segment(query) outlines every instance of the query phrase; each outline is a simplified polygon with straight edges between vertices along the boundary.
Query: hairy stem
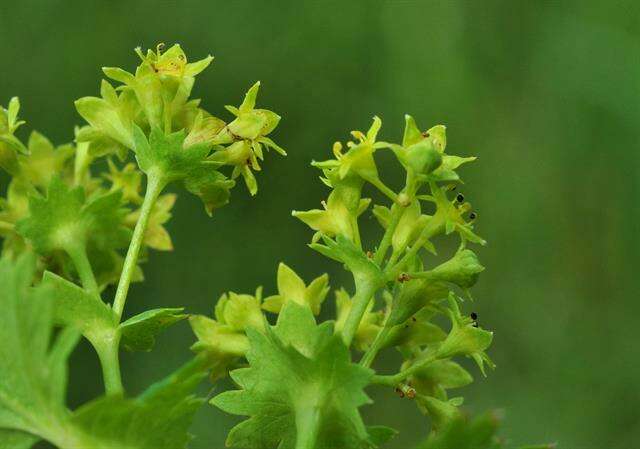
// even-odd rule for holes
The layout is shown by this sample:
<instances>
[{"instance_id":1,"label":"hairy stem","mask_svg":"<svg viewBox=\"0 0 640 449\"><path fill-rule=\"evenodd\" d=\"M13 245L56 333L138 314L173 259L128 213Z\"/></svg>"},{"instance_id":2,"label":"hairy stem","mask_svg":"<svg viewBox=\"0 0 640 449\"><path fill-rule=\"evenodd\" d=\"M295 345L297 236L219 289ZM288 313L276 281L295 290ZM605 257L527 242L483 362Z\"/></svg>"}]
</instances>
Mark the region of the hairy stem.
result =
<instances>
[{"instance_id":1,"label":"hairy stem","mask_svg":"<svg viewBox=\"0 0 640 449\"><path fill-rule=\"evenodd\" d=\"M67 253L71 258L80 277L83 288L93 295L99 296L99 290L93 270L87 256L86 248L83 242L76 243L67 245L66 250Z\"/></svg>"},{"instance_id":2,"label":"hairy stem","mask_svg":"<svg viewBox=\"0 0 640 449\"><path fill-rule=\"evenodd\" d=\"M361 283L356 282L356 293L352 299L352 306L343 328L342 331L342 335L343 341L347 347L349 347L356 333L362 318L370 301L375 293L378 289L378 285L370 281L359 282Z\"/></svg>"},{"instance_id":3,"label":"hairy stem","mask_svg":"<svg viewBox=\"0 0 640 449\"><path fill-rule=\"evenodd\" d=\"M134 273L152 209L158 197L166 184L162 176L150 170L147 176L147 187L143 203L141 207L140 214L134 230L132 238L124 263L120 279L118 284L113 306L118 321L121 319L132 277Z\"/></svg>"}]
</instances>

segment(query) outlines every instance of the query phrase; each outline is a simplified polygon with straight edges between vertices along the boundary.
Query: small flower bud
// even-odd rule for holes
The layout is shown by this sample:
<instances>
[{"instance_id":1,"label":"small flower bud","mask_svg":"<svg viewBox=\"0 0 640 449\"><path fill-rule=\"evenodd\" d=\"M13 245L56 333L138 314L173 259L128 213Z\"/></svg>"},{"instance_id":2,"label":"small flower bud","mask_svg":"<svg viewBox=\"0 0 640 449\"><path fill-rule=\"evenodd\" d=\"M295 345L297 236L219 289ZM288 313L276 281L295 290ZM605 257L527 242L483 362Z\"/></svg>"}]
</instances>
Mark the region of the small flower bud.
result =
<instances>
[{"instance_id":1,"label":"small flower bud","mask_svg":"<svg viewBox=\"0 0 640 449\"><path fill-rule=\"evenodd\" d=\"M428 174L440 166L442 162L442 156L428 139L419 142L407 148L405 156L407 165L409 167L419 174Z\"/></svg>"},{"instance_id":2,"label":"small flower bud","mask_svg":"<svg viewBox=\"0 0 640 449\"><path fill-rule=\"evenodd\" d=\"M258 289L256 296L245 294L238 294L231 292L222 296L219 300L216 306L216 316L220 322L230 326L233 330L240 331L246 331L250 326L258 330L264 330L265 322L261 309L261 289Z\"/></svg>"},{"instance_id":3,"label":"small flower bud","mask_svg":"<svg viewBox=\"0 0 640 449\"><path fill-rule=\"evenodd\" d=\"M462 288L468 288L474 285L477 281L479 273L483 271L484 267L480 264L477 257L474 252L468 249L464 249L456 253L453 258L437 267L430 272L429 278L436 280L453 283Z\"/></svg>"},{"instance_id":4,"label":"small flower bud","mask_svg":"<svg viewBox=\"0 0 640 449\"><path fill-rule=\"evenodd\" d=\"M394 300L386 324L388 328L403 323L421 309L432 302L446 298L448 290L444 283L423 279L416 279L409 282L403 283L401 290Z\"/></svg>"},{"instance_id":5,"label":"small flower bud","mask_svg":"<svg viewBox=\"0 0 640 449\"><path fill-rule=\"evenodd\" d=\"M249 343L247 337L242 333L237 332L215 320L201 315L193 315L189 320L192 329L198 340L191 348L196 352L206 351L224 356L239 357L244 356L249 348Z\"/></svg>"}]
</instances>

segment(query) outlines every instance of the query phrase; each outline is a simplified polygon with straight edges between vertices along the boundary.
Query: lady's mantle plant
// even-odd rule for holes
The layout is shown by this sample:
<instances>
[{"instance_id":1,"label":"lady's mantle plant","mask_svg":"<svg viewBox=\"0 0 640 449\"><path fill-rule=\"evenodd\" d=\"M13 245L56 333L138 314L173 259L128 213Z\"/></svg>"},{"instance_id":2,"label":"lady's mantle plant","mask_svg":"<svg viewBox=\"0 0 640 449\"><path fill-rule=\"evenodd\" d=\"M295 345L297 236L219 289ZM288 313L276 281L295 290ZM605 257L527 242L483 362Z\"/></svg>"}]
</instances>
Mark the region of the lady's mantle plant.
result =
<instances>
[{"instance_id":1,"label":"lady's mantle plant","mask_svg":"<svg viewBox=\"0 0 640 449\"><path fill-rule=\"evenodd\" d=\"M208 372L213 382L229 374L239 388L216 395L210 402L224 411L248 417L228 433L227 445L242 448L374 448L394 436L390 428L364 425L359 409L370 401L364 390L378 386L414 401L431 420L431 435L424 448L496 448L495 419L487 417L468 423L458 410L463 398L450 398L448 391L468 385L473 378L456 360L462 356L475 360L483 374L492 364L486 353L493 334L479 327L475 316L461 313L459 294L467 292L483 269L470 245L485 243L474 233L471 206L454 189L459 180L456 169L475 158L447 155L444 125L422 131L408 115L403 140L398 145L377 140L382 121L376 117L367 133L353 131L354 142L333 145L334 159L313 164L323 171L323 181L331 190L321 209L292 213L315 231L310 247L341 264L352 274L355 285L335 290L336 319L319 323L317 318L330 291L326 274L307 283L282 262L277 271L277 294L263 298L261 287L253 294L225 293L215 306L215 318L187 315L182 308L153 309L129 318L124 312L130 284L143 279L140 265L151 250L172 250L172 241L164 225L170 218L176 195L163 193L168 184L179 184L201 199L208 214L226 204L237 179L242 177L250 194L258 192L255 175L267 149L286 154L270 137L281 117L256 105L259 83L251 87L238 107L226 106L232 117L228 123L208 113L191 95L195 77L211 63L211 57L190 63L178 44L165 51L161 44L155 51L136 50L142 61L133 74L118 68L105 68L99 97L84 97L75 106L87 125L76 129L74 143L57 147L36 131L24 143L17 135L20 105L16 97L0 110L0 165L12 178L0 206L0 233L4 239L0 274L0 448L26 448L43 439L61 448L185 448L191 419L204 401L192 393ZM119 351L151 351L159 331L188 317L197 338L194 359L135 398L125 394L119 366ZM65 406L67 360L81 337L93 345L102 367L105 395L73 411ZM407 174L404 186L396 192L381 180L373 153L391 150ZM423 256L435 252L434 240L446 235L459 240L459 248L445 263L424 263ZM396 373L379 373L370 368L380 350L397 348L404 360ZM372 212L379 221L381 238L373 247L363 246L358 217ZM370 188L380 191L388 204L376 204L362 195ZM443 329L438 323L442 315L451 323Z\"/></svg>"}]
</instances>

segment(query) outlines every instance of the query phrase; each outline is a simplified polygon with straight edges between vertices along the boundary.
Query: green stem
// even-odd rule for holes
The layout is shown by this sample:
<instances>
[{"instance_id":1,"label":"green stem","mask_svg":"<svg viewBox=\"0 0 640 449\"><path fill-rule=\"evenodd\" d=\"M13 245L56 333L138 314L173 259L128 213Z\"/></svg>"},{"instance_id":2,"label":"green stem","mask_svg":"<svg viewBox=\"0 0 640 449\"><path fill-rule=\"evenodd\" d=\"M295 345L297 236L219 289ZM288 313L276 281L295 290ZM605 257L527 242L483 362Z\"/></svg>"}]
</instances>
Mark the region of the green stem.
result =
<instances>
[{"instance_id":1,"label":"green stem","mask_svg":"<svg viewBox=\"0 0 640 449\"><path fill-rule=\"evenodd\" d=\"M66 246L66 253L70 256L79 275L84 289L93 295L99 296L99 289L90 263L88 259L85 246L83 242L77 242Z\"/></svg>"},{"instance_id":2,"label":"green stem","mask_svg":"<svg viewBox=\"0 0 640 449\"><path fill-rule=\"evenodd\" d=\"M397 386L402 380L397 380L397 374L395 375L376 375L372 376L371 381L372 384L388 386L393 387Z\"/></svg>"},{"instance_id":3,"label":"green stem","mask_svg":"<svg viewBox=\"0 0 640 449\"><path fill-rule=\"evenodd\" d=\"M385 326L382 330L379 331L371 345L365 353L359 364L365 367L370 367L376 357L378 353L381 349L391 329Z\"/></svg>"},{"instance_id":4,"label":"green stem","mask_svg":"<svg viewBox=\"0 0 640 449\"><path fill-rule=\"evenodd\" d=\"M85 178L92 160L88 152L89 144L86 142L82 142L77 145L74 164L74 175L73 182L74 186L79 186Z\"/></svg>"},{"instance_id":5,"label":"green stem","mask_svg":"<svg viewBox=\"0 0 640 449\"><path fill-rule=\"evenodd\" d=\"M102 367L103 377L106 393L110 395L122 395L124 390L121 379L119 356L119 350L120 334L116 330L111 338L105 338L100 344L94 345Z\"/></svg>"},{"instance_id":6,"label":"green stem","mask_svg":"<svg viewBox=\"0 0 640 449\"><path fill-rule=\"evenodd\" d=\"M398 224L402 215L402 209L398 205L394 203L391 208L391 218L377 251L376 252L374 260L375 263L380 266L392 241L393 234L394 234Z\"/></svg>"},{"instance_id":7,"label":"green stem","mask_svg":"<svg viewBox=\"0 0 640 449\"><path fill-rule=\"evenodd\" d=\"M371 382L374 384L390 386L396 386L406 379L408 377L414 373L422 368L438 359L435 355L431 355L420 360L404 370L403 370L396 374L392 375L373 375Z\"/></svg>"},{"instance_id":8,"label":"green stem","mask_svg":"<svg viewBox=\"0 0 640 449\"><path fill-rule=\"evenodd\" d=\"M431 271L421 271L419 272L410 272L406 274L412 279L433 279L435 274Z\"/></svg>"},{"instance_id":9,"label":"green stem","mask_svg":"<svg viewBox=\"0 0 640 449\"><path fill-rule=\"evenodd\" d=\"M342 337L346 346L349 347L356 333L363 316L370 301L375 293L379 288L377 284L370 281L359 282L361 283L356 282L356 293L352 299L352 307L343 327L342 332Z\"/></svg>"},{"instance_id":10,"label":"green stem","mask_svg":"<svg viewBox=\"0 0 640 449\"><path fill-rule=\"evenodd\" d=\"M352 227L354 235L354 243L359 247L357 248L361 248L361 239L358 221L357 217L354 215L351 216Z\"/></svg>"},{"instance_id":11,"label":"green stem","mask_svg":"<svg viewBox=\"0 0 640 449\"><path fill-rule=\"evenodd\" d=\"M368 181L373 185L382 193L390 199L395 203L396 203L398 199L398 195L391 189L387 186L378 178L373 178Z\"/></svg>"},{"instance_id":12,"label":"green stem","mask_svg":"<svg viewBox=\"0 0 640 449\"><path fill-rule=\"evenodd\" d=\"M123 387L121 378L119 356L119 346L120 336L116 328L112 334L101 336L100 340L90 339L97 353L103 373L103 378L106 394L123 394ZM83 286L90 294L94 295L101 301L99 290L94 274L87 256L84 243L76 243L67 245L66 251L72 259L81 279Z\"/></svg>"},{"instance_id":13,"label":"green stem","mask_svg":"<svg viewBox=\"0 0 640 449\"><path fill-rule=\"evenodd\" d=\"M400 256L401 252L402 251L398 251L394 250L391 255L387 263L387 266L393 266L397 261Z\"/></svg>"},{"instance_id":14,"label":"green stem","mask_svg":"<svg viewBox=\"0 0 640 449\"><path fill-rule=\"evenodd\" d=\"M124 262L113 305L113 309L118 321L121 319L132 277L135 271L140 251L144 238L151 212L156 201L166 184L162 176L151 171L147 175L147 187L143 203L140 210L140 215L136 224L128 251Z\"/></svg>"}]
</instances>

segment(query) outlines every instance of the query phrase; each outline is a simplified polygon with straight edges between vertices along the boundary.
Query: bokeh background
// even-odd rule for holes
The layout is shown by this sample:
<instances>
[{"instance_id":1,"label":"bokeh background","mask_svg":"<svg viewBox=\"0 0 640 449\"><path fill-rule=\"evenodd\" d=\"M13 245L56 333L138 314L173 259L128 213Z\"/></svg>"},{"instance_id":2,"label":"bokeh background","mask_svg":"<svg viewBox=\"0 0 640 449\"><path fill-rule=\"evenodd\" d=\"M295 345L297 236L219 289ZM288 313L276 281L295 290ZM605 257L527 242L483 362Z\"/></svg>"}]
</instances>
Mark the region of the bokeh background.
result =
<instances>
[{"instance_id":1,"label":"bokeh background","mask_svg":"<svg viewBox=\"0 0 640 449\"><path fill-rule=\"evenodd\" d=\"M195 92L209 111L226 118L223 104L237 104L245 90L258 78L264 85L258 102L284 115L274 138L290 152L286 159L271 153L259 177L260 195L250 199L242 185L233 192L232 203L209 220L196 198L182 193L170 225L176 251L154 254L145 268L147 282L133 287L127 307L130 314L151 307L185 305L190 312L210 314L217 297L224 291L250 292L259 284L274 292L276 263L283 260L307 278L329 271L333 284L351 286L346 272L305 247L312 233L289 215L291 210L316 207L327 192L308 162L327 157L333 140L345 139L350 129L366 129L374 113L383 117L383 139L400 139L405 111L415 116L422 127L447 124L450 153L479 156L478 163L463 168L464 192L479 213L478 231L491 243L478 252L487 268L475 290L476 308L483 325L496 331L496 340L490 352L499 369L461 391L471 411L500 408L508 415L503 433L512 443L558 441L564 449L629 449L640 439L640 311L637 281L639 238L640 9L637 1L375 1L155 1L23 0L0 3L0 103L20 95L28 124L60 143L71 140L73 127L81 122L71 101L98 92L101 65L132 67L138 62L132 50L136 45L153 46L158 42L181 43L192 58L215 54L216 62L199 77ZM162 335L154 353L124 357L125 384L136 393L190 357L191 332L185 322ZM365 408L368 422L390 424L402 432L388 448L405 448L428 433L428 426L411 402L384 391L374 393L376 404ZM74 356L71 402L76 405L101 392L99 368L89 348L82 345ZM194 424L194 448L222 448L225 433L237 419L205 406ZM396 170L389 168L387 180L393 185ZM373 220L367 215L363 221L373 230Z\"/></svg>"}]
</instances>

